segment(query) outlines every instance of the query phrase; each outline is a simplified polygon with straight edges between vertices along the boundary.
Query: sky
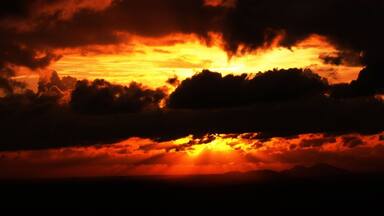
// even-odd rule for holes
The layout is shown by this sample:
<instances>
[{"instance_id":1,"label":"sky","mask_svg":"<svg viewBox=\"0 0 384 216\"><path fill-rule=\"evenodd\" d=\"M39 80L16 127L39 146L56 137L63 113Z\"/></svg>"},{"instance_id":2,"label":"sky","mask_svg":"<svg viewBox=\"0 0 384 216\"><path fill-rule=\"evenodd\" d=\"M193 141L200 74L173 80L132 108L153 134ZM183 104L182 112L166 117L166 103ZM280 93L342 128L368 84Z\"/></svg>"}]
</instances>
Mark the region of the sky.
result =
<instances>
[{"instance_id":1,"label":"sky","mask_svg":"<svg viewBox=\"0 0 384 216\"><path fill-rule=\"evenodd\" d=\"M0 3L0 128L2 134L0 141L0 178L34 178L43 177L208 174L257 170L263 169L282 170L298 165L326 163L342 168L359 171L384 170L384 144L383 123L384 76L382 68L383 33L380 29L384 14L384 3L379 0L369 1L358 0L348 3L336 0L315 0L310 2L302 0L279 1L263 0L184 0L7 0Z\"/></svg>"}]
</instances>

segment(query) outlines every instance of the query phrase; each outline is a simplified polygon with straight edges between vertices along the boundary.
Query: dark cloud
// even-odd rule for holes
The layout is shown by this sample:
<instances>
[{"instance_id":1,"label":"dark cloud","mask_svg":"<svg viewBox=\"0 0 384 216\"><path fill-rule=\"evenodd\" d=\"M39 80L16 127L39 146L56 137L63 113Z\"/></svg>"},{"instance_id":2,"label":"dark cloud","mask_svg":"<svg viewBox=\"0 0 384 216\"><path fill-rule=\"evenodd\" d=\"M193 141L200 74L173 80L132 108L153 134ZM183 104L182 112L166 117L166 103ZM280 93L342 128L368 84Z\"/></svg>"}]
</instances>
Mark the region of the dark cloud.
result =
<instances>
[{"instance_id":1,"label":"dark cloud","mask_svg":"<svg viewBox=\"0 0 384 216\"><path fill-rule=\"evenodd\" d=\"M384 80L380 66L382 61L381 55L384 45L382 41L383 35L383 31L380 30L381 22L384 18L384 2L379 0L371 1L358 0L351 2L328 0L315 1L293 0L281 2L265 0L258 1L248 0L239 0L236 7L228 12L225 18L225 24L222 31L229 51L235 53L243 51L245 46L245 51L263 46L271 43L276 36L283 33L284 35L281 45L289 47L302 40L311 34L319 34L325 36L340 49L350 51L352 50L357 53L363 52L362 62L369 67L362 72L357 82L359 87L355 88L358 94L375 92L379 89L384 87ZM342 61L341 59L327 59L334 63L338 63Z\"/></svg>"},{"instance_id":2,"label":"dark cloud","mask_svg":"<svg viewBox=\"0 0 384 216\"><path fill-rule=\"evenodd\" d=\"M334 53L328 54L320 54L319 58L323 60L326 64L338 65L355 66L360 66L361 64L361 56L359 53L351 51L345 50L347 51L341 51Z\"/></svg>"},{"instance_id":3,"label":"dark cloud","mask_svg":"<svg viewBox=\"0 0 384 216\"><path fill-rule=\"evenodd\" d=\"M145 36L154 37L174 33L194 33L203 37L207 36L208 32L215 29L216 18L221 14L223 9L219 7L208 7L204 6L203 0L189 0L185 1L169 0L154 1L148 0L130 0L128 1L115 1L108 7L101 11L89 10L77 10L72 15L70 19L60 19L60 15L56 13L39 13L39 9L36 9L38 14L33 16L35 27L26 32L13 32L13 36L15 36L17 41L30 44L35 47L74 47L95 44L112 44L120 42L121 37L117 32L125 32ZM62 8L58 8L59 13L66 10L63 7L68 7L64 3Z\"/></svg>"},{"instance_id":4,"label":"dark cloud","mask_svg":"<svg viewBox=\"0 0 384 216\"><path fill-rule=\"evenodd\" d=\"M150 112L92 115L86 115L73 112L68 108L57 105L55 98L43 97L37 97L33 95L25 95L11 98L1 98L0 103L0 113L2 121L0 128L2 132L2 144L0 150L35 149L53 148L65 146L94 145L94 144L113 143L131 137L141 137L152 138L156 140L167 140L184 137L193 134L197 135L213 133L233 133L260 132L264 137L289 136L305 133L325 133L332 134L355 133L376 133L382 131L384 105L379 101L356 98L337 100L316 100L308 102L303 101L299 102L261 103L251 106L227 109L197 110L161 110Z\"/></svg>"},{"instance_id":5,"label":"dark cloud","mask_svg":"<svg viewBox=\"0 0 384 216\"><path fill-rule=\"evenodd\" d=\"M350 97L358 97L367 96L384 93L384 86L381 84L384 79L384 73L382 73L382 69L378 67L368 66L362 70L359 75L357 80L352 81L350 84L340 84L332 86L332 95L337 98Z\"/></svg>"},{"instance_id":6,"label":"dark cloud","mask_svg":"<svg viewBox=\"0 0 384 216\"><path fill-rule=\"evenodd\" d=\"M164 91L160 89L155 90L147 89L139 84L134 82L127 86L112 84L104 80L96 80L92 82L85 80L78 82L72 93L71 98L70 105L74 111L87 114L119 113L138 112L148 110L158 109L160 101L165 97Z\"/></svg>"},{"instance_id":7,"label":"dark cloud","mask_svg":"<svg viewBox=\"0 0 384 216\"><path fill-rule=\"evenodd\" d=\"M179 85L180 83L180 81L177 76L176 76L169 78L166 82L170 85L175 86L175 87Z\"/></svg>"},{"instance_id":8,"label":"dark cloud","mask_svg":"<svg viewBox=\"0 0 384 216\"><path fill-rule=\"evenodd\" d=\"M37 50L32 49L28 47L23 47L22 45L12 44L12 41L7 41L6 38L3 38L3 41L0 42L0 46L2 49L0 52L0 68L4 68L9 64L24 66L28 67L32 69L42 68L47 66L53 61L58 60L60 57L47 52L44 56L40 57L38 54Z\"/></svg>"},{"instance_id":9,"label":"dark cloud","mask_svg":"<svg viewBox=\"0 0 384 216\"><path fill-rule=\"evenodd\" d=\"M12 124L22 126L25 122L19 118L11 119L17 116L21 118L34 118L46 112L54 110L59 110L59 105L58 103L59 97L55 96L39 96L29 90L27 90L21 94L13 94L0 98L0 114L4 120L2 127L7 127L7 121L15 121L10 123ZM20 131L16 128L10 135L14 136L16 131ZM22 129L20 132L24 132Z\"/></svg>"},{"instance_id":10,"label":"dark cloud","mask_svg":"<svg viewBox=\"0 0 384 216\"><path fill-rule=\"evenodd\" d=\"M49 80L45 80L41 77L38 83L38 90L37 94L40 95L52 96L63 97L66 95L64 94L70 94L72 90L74 90L76 86L76 84L78 80L75 78L68 76L66 76L62 78L59 77L56 71L53 71L50 75Z\"/></svg>"},{"instance_id":11,"label":"dark cloud","mask_svg":"<svg viewBox=\"0 0 384 216\"><path fill-rule=\"evenodd\" d=\"M383 5L383 1L372 1L368 2L361 0L354 1L347 4L343 1L335 1L329 0L317 1L293 0L281 2L262 0L258 1L246 0L238 0L235 8L226 16L227 25L223 31L230 49L236 51L240 44L246 43L251 47L256 48L273 39L275 34L281 32L285 32L285 37L282 42L283 45L290 46L303 39L310 34L320 34L328 37L334 42L341 47L351 47L364 51L373 44L379 43L379 38L382 33L377 31L382 15Z\"/></svg>"},{"instance_id":12,"label":"dark cloud","mask_svg":"<svg viewBox=\"0 0 384 216\"><path fill-rule=\"evenodd\" d=\"M16 89L22 89L24 90L26 86L25 83L12 80L11 80L7 78L0 77L0 96L9 95L11 95L15 93Z\"/></svg>"},{"instance_id":13,"label":"dark cloud","mask_svg":"<svg viewBox=\"0 0 384 216\"><path fill-rule=\"evenodd\" d=\"M14 75L14 71L12 69L8 68L4 68L1 70L0 68L0 97L3 96L12 95L18 89L25 89L25 87L26 87L24 83L13 80L10 78Z\"/></svg>"},{"instance_id":14,"label":"dark cloud","mask_svg":"<svg viewBox=\"0 0 384 216\"><path fill-rule=\"evenodd\" d=\"M384 79L384 74L380 65L374 66L376 65L368 65L366 68L361 71L357 80L353 81L352 80L351 86L353 90L357 92L356 94L360 96L363 95L370 95L374 94L383 93L384 91L384 87L383 83Z\"/></svg>"},{"instance_id":15,"label":"dark cloud","mask_svg":"<svg viewBox=\"0 0 384 216\"><path fill-rule=\"evenodd\" d=\"M364 143L362 139L361 141L361 138L357 136L344 136L342 137L343 145L351 148L361 145L365 144Z\"/></svg>"},{"instance_id":16,"label":"dark cloud","mask_svg":"<svg viewBox=\"0 0 384 216\"><path fill-rule=\"evenodd\" d=\"M13 94L17 88L25 88L25 84L12 80L12 77L16 75L12 66L22 66L27 67L33 70L46 67L51 64L51 62L58 60L61 57L48 52L40 56L37 50L24 46L20 44L16 44L10 39L5 37L1 37L0 44L0 88L7 94ZM1 35L1 29L0 32Z\"/></svg>"},{"instance_id":17,"label":"dark cloud","mask_svg":"<svg viewBox=\"0 0 384 216\"><path fill-rule=\"evenodd\" d=\"M311 139L305 139L301 141L300 145L303 147L318 147L328 143L332 143L336 142L336 138L331 136L332 137L326 137Z\"/></svg>"},{"instance_id":18,"label":"dark cloud","mask_svg":"<svg viewBox=\"0 0 384 216\"><path fill-rule=\"evenodd\" d=\"M11 1L2 1L0 4L1 7L0 12L0 18L11 20L13 19L17 19L20 21L27 21L27 19L37 19L43 16L55 15L59 18L68 19L76 13L82 10L88 10L99 11L109 7L113 0L53 0L13 0Z\"/></svg>"},{"instance_id":19,"label":"dark cloud","mask_svg":"<svg viewBox=\"0 0 384 216\"><path fill-rule=\"evenodd\" d=\"M331 87L331 96L334 98L339 98L354 97L360 94L360 92L356 90L356 89L352 87L352 85L344 83L345 84L336 84Z\"/></svg>"},{"instance_id":20,"label":"dark cloud","mask_svg":"<svg viewBox=\"0 0 384 216\"><path fill-rule=\"evenodd\" d=\"M376 133L382 131L384 105L382 101L372 97L342 98L340 99L323 95L327 85L321 78L307 71L293 69L289 70L272 71L257 75L251 79L246 79L247 75L222 77L220 74L206 71L182 82L176 91L171 95L168 103L171 107L159 109L159 102L166 97L162 89L152 90L135 83L125 86L112 84L103 80L87 81L77 81L71 96L66 103L62 103L65 94L74 84L75 80L69 77L59 78L54 72L48 80L40 83L38 94L28 91L22 94L9 95L0 99L0 114L2 121L0 128L3 132L2 139L5 144L0 146L0 150L31 149L52 148L64 146L90 145L104 143L111 143L135 136L163 140L168 140L187 136L191 134L198 137L212 133L237 133L260 132L253 138L263 140L278 136L289 137L304 133L325 133L332 134L355 133ZM183 93L179 97L176 104L174 94ZM311 143L321 144L324 139ZM190 109L172 109L181 107ZM14 135L20 132L20 136Z\"/></svg>"},{"instance_id":21,"label":"dark cloud","mask_svg":"<svg viewBox=\"0 0 384 216\"><path fill-rule=\"evenodd\" d=\"M249 79L246 74L238 76L230 75L222 77L221 73L211 72L207 70L183 81L174 92L170 95L168 105L172 108L206 108L229 107L248 105L260 102L286 101L311 97L321 97L324 93L328 86L327 81L321 78L317 75L308 70L296 69L289 69L287 70L280 70L268 71L264 73L259 73L253 78Z\"/></svg>"}]
</instances>

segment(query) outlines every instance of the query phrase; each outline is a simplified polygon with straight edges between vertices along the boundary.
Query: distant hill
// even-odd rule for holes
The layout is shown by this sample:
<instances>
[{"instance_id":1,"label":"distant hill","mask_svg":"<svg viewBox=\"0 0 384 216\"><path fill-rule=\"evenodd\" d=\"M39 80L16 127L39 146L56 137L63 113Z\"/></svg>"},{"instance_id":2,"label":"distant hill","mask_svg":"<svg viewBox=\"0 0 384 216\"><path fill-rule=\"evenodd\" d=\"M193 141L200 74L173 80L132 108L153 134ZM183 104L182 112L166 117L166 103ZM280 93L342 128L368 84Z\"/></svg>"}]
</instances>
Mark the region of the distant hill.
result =
<instances>
[{"instance_id":1,"label":"distant hill","mask_svg":"<svg viewBox=\"0 0 384 216\"><path fill-rule=\"evenodd\" d=\"M296 166L291 169L285 170L280 173L289 177L300 178L305 178L324 177L341 176L349 174L351 174L349 171L336 167L326 164L320 163L322 164L317 164L310 167L300 166Z\"/></svg>"},{"instance_id":2,"label":"distant hill","mask_svg":"<svg viewBox=\"0 0 384 216\"><path fill-rule=\"evenodd\" d=\"M208 174L204 175L182 176L157 176L153 179L168 180L175 182L183 183L204 184L208 185L215 184L225 184L229 183L233 184L252 183L264 183L283 182L287 180L304 179L332 178L333 177L342 178L354 173L331 165L321 163L309 167L301 166L296 166L290 169L284 170L279 172L271 170L257 170L245 172L230 172L222 174ZM144 178L153 178L148 176Z\"/></svg>"}]
</instances>

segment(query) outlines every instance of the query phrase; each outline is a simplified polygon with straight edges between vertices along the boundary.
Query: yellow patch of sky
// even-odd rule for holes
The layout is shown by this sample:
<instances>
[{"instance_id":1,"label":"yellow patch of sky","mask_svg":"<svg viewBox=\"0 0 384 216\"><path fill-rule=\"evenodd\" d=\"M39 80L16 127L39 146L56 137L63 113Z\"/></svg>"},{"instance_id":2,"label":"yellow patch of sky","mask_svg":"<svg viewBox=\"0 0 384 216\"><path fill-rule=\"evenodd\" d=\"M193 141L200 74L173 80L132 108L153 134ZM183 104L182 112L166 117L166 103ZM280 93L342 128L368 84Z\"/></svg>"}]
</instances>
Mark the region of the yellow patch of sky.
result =
<instances>
[{"instance_id":1,"label":"yellow patch of sky","mask_svg":"<svg viewBox=\"0 0 384 216\"><path fill-rule=\"evenodd\" d=\"M313 36L289 49L278 47L257 50L254 52L229 58L227 54L218 41L209 46L196 37L183 35L172 35L154 40L149 40L141 38L136 38L124 45L114 48L112 52L106 48L104 53L102 46L95 52L73 51L64 51L63 58L53 64L52 69L56 70L61 76L73 76L80 79L92 79L102 78L115 83L127 84L133 81L139 82L152 87L158 87L163 86L168 78L176 76L182 80L195 74L204 69L220 72L226 74L256 73L277 68L309 68L327 78L332 83L348 82L356 78L361 67L327 65L319 58L320 54L337 52L336 49L319 36Z\"/></svg>"}]
</instances>

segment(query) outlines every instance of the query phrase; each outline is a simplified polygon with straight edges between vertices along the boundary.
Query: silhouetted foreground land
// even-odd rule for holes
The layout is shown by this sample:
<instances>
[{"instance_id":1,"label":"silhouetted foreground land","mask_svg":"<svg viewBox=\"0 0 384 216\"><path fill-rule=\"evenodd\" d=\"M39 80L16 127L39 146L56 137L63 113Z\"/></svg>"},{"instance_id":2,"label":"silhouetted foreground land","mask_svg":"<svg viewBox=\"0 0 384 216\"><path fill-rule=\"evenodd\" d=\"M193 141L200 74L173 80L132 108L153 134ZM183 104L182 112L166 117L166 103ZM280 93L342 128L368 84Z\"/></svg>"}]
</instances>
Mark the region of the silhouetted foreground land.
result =
<instances>
[{"instance_id":1,"label":"silhouetted foreground land","mask_svg":"<svg viewBox=\"0 0 384 216\"><path fill-rule=\"evenodd\" d=\"M384 196L384 175L376 173L352 173L326 165L318 165L310 168L298 167L283 172L263 171L257 171L245 173L229 173L221 175L208 175L184 177L180 176L118 177L48 180L35 180L1 181L1 211L8 215L173 215L292 215L381 215Z\"/></svg>"}]
</instances>

